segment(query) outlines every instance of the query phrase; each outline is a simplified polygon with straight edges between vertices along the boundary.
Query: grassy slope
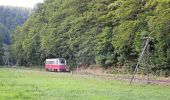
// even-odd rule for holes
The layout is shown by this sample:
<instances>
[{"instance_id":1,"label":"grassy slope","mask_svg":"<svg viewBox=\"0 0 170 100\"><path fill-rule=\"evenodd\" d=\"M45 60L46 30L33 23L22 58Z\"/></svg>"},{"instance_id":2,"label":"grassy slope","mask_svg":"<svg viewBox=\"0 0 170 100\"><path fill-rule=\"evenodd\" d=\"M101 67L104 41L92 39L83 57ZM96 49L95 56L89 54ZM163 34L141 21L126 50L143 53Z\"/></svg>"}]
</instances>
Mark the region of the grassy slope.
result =
<instances>
[{"instance_id":1,"label":"grassy slope","mask_svg":"<svg viewBox=\"0 0 170 100\"><path fill-rule=\"evenodd\" d=\"M35 71L8 69L1 68L0 71L0 100L170 100L170 88L169 86L147 85L133 85L131 86L127 83L118 82L118 81L99 79L101 78L96 78L92 76L79 76L67 74L61 74L46 72Z\"/></svg>"}]
</instances>

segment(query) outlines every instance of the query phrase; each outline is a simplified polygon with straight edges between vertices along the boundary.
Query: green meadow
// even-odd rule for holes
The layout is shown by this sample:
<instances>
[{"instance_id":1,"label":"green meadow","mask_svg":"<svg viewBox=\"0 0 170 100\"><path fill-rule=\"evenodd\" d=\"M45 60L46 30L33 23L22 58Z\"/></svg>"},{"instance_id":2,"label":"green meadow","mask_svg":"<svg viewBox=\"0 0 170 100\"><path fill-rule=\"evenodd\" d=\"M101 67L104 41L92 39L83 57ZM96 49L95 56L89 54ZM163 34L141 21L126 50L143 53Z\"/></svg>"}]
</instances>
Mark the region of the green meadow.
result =
<instances>
[{"instance_id":1,"label":"green meadow","mask_svg":"<svg viewBox=\"0 0 170 100\"><path fill-rule=\"evenodd\" d=\"M59 73L40 71L30 70L14 69L4 68L0 68L0 100L170 100L170 86L153 85L137 84L129 85L129 83L120 81L106 79L98 77L93 76L81 75L72 75L69 73Z\"/></svg>"}]
</instances>

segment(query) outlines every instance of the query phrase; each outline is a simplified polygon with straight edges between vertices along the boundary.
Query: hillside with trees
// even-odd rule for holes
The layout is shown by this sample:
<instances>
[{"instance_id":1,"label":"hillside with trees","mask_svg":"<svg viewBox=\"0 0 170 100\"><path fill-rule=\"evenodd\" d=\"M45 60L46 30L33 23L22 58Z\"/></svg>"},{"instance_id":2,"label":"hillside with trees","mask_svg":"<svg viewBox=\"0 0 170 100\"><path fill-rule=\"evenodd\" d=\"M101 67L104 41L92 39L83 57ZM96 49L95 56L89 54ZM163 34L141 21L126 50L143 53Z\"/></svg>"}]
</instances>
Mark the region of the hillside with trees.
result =
<instances>
[{"instance_id":1,"label":"hillside with trees","mask_svg":"<svg viewBox=\"0 0 170 100\"><path fill-rule=\"evenodd\" d=\"M9 45L11 41L10 39L10 35L13 33L17 26L22 25L27 19L31 12L31 9L29 8L12 7L4 6L0 6L0 35L2 36L3 40L4 43Z\"/></svg>"},{"instance_id":2,"label":"hillside with trees","mask_svg":"<svg viewBox=\"0 0 170 100\"><path fill-rule=\"evenodd\" d=\"M9 46L11 43L11 37L15 30L17 26L20 26L26 21L30 14L32 10L33 9L27 8L14 7L4 6L0 6L0 65L4 64L5 61L4 60L8 57L9 59Z\"/></svg>"},{"instance_id":3,"label":"hillside with trees","mask_svg":"<svg viewBox=\"0 0 170 100\"><path fill-rule=\"evenodd\" d=\"M170 68L170 4L170 0L46 0L43 4L39 4L35 11L29 18L23 26L17 28L13 37L13 42L11 46L12 59L16 60L16 64L23 65L27 66L31 64L36 65L42 64L46 58L58 57L62 57L67 59L70 67L74 67L78 64L82 64L87 66L91 65L95 65L100 66L104 68L115 67L118 65L122 65L134 63L138 57L140 53L143 46L143 41L141 38L145 36L149 36L153 38L152 43L152 48L150 52L153 68L156 68L165 72Z\"/></svg>"}]
</instances>

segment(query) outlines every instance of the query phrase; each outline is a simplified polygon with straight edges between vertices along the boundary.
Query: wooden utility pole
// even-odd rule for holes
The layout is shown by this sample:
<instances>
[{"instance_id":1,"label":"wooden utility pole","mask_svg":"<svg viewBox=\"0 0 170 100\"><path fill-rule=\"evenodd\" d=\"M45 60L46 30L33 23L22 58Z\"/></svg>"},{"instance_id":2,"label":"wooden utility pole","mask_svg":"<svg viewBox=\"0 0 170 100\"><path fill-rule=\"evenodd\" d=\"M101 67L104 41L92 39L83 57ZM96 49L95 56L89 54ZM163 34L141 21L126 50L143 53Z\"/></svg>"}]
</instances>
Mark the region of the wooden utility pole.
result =
<instances>
[{"instance_id":1,"label":"wooden utility pole","mask_svg":"<svg viewBox=\"0 0 170 100\"><path fill-rule=\"evenodd\" d=\"M146 62L147 76L147 83L149 83L149 43L152 38L150 37L144 37L143 39L147 40L146 41L144 46L142 50L142 53L140 55L136 66L131 79L130 81L130 85L131 84L133 80L135 75L138 71L139 69L139 65L145 53L146 53Z\"/></svg>"},{"instance_id":2,"label":"wooden utility pole","mask_svg":"<svg viewBox=\"0 0 170 100\"><path fill-rule=\"evenodd\" d=\"M147 45L146 52L146 62L147 74L147 85L149 82L149 45ZM150 43L150 40L149 41Z\"/></svg>"}]
</instances>

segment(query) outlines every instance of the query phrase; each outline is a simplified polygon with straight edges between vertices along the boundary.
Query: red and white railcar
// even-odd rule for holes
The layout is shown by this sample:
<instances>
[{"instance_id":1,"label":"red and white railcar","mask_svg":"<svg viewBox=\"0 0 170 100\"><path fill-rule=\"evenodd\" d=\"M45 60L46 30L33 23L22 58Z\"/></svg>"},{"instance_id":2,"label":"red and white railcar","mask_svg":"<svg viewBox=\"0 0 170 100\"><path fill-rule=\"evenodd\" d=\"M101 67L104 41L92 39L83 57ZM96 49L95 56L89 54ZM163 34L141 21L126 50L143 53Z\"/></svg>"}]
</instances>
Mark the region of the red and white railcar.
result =
<instances>
[{"instance_id":1,"label":"red and white railcar","mask_svg":"<svg viewBox=\"0 0 170 100\"><path fill-rule=\"evenodd\" d=\"M54 58L52 59L46 59L45 62L45 69L48 71L58 71L58 72L62 71L66 71L66 60L63 58Z\"/></svg>"}]
</instances>

